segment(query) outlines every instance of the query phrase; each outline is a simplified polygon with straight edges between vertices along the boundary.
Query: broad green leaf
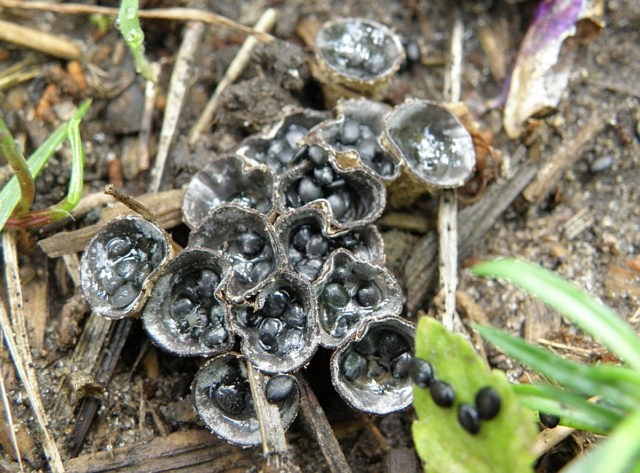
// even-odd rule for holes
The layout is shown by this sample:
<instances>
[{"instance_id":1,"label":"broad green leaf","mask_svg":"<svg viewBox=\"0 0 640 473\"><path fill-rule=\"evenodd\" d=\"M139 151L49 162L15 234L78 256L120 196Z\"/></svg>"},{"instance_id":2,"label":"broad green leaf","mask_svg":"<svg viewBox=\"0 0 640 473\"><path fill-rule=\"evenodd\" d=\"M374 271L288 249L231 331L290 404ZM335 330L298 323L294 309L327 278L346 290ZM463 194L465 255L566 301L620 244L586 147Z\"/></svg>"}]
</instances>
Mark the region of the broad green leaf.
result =
<instances>
[{"instance_id":1,"label":"broad green leaf","mask_svg":"<svg viewBox=\"0 0 640 473\"><path fill-rule=\"evenodd\" d=\"M531 410L542 412L560 417L562 425L581 430L604 434L609 433L623 417L623 412L604 403L590 402L582 396L550 385L542 384L529 385L525 384L511 386L520 403Z\"/></svg>"},{"instance_id":2,"label":"broad green leaf","mask_svg":"<svg viewBox=\"0 0 640 473\"><path fill-rule=\"evenodd\" d=\"M557 310L577 325L602 343L615 354L635 369L640 371L640 339L632 328L608 307L600 303L583 291L552 272L533 264L512 259L499 259L478 264L471 269L475 275L501 278L519 286Z\"/></svg>"},{"instance_id":3,"label":"broad green leaf","mask_svg":"<svg viewBox=\"0 0 640 473\"><path fill-rule=\"evenodd\" d=\"M484 338L495 345L509 355L547 377L554 380L562 386L588 396L598 395L610 402L627 410L633 410L640 402L640 374L629 369L615 366L590 366L577 363L563 358L549 351L528 343L520 338L512 336L495 328L475 325L475 327Z\"/></svg>"},{"instance_id":4,"label":"broad green leaf","mask_svg":"<svg viewBox=\"0 0 640 473\"><path fill-rule=\"evenodd\" d=\"M438 322L431 318L423 317L418 324L416 336L416 356L431 362L438 378L451 384L456 392L456 400L453 408L443 408L435 405L428 391L414 386L414 405L419 419L413 423L413 435L416 448L425 465L425 471L432 473L507 473L532 471L533 458L532 447L537 430L530 412L521 407L503 373L496 370L490 371L467 340L460 335L450 333ZM457 407L462 401L473 405L477 391L486 386L491 386L499 393L502 403L501 410L495 419L482 421L480 432L476 435L472 435L462 428L457 419Z\"/></svg>"},{"instance_id":5,"label":"broad green leaf","mask_svg":"<svg viewBox=\"0 0 640 473\"><path fill-rule=\"evenodd\" d=\"M581 455L566 468L562 470L562 473L637 473L640 469L640 408L619 424L609 438L585 453Z\"/></svg>"}]
</instances>

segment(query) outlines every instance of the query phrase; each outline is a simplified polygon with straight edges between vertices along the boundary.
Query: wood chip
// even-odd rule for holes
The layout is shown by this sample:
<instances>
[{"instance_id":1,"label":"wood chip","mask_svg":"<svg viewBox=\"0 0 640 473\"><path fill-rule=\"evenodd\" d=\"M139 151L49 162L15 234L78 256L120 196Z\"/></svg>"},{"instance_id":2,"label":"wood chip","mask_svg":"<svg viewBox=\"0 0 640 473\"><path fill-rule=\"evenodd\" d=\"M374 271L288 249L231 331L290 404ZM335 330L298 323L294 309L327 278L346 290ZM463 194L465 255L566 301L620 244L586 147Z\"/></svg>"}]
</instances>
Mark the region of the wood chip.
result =
<instances>
[{"instance_id":1,"label":"wood chip","mask_svg":"<svg viewBox=\"0 0 640 473\"><path fill-rule=\"evenodd\" d=\"M76 230L67 232L59 232L41 241L37 243L49 258L55 258L68 254L82 252L91 239L108 223L119 216L131 215L135 213L120 203L102 211L99 223ZM164 192L145 194L135 198L155 215L160 226L165 229L174 227L182 223L182 203L184 190L173 190Z\"/></svg>"}]
</instances>

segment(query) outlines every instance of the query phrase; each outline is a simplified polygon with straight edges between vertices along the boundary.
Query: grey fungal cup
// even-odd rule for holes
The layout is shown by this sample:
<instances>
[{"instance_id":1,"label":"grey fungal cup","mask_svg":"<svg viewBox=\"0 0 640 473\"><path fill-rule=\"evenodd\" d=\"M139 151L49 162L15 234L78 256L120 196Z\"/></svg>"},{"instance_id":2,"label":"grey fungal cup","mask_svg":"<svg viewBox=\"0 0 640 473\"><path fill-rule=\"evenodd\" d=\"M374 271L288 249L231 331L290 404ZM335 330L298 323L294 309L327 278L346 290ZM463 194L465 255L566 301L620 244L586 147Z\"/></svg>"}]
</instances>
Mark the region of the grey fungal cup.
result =
<instances>
[{"instance_id":1,"label":"grey fungal cup","mask_svg":"<svg viewBox=\"0 0 640 473\"><path fill-rule=\"evenodd\" d=\"M256 415L247 372L246 361L242 356L233 354L225 354L212 359L199 369L192 384L192 389L196 410L208 428L214 433L228 442L243 446L251 446L258 445L261 440L259 422ZM284 397L277 401L284 427L288 428L297 415L299 403L299 392L297 387L286 393L279 392Z\"/></svg>"},{"instance_id":2,"label":"grey fungal cup","mask_svg":"<svg viewBox=\"0 0 640 473\"><path fill-rule=\"evenodd\" d=\"M405 55L400 38L384 25L374 21L358 18L345 18L327 22L319 30L315 39L315 50L321 81L329 87L333 86L333 90L327 91L329 95L344 96L350 92L378 99L384 95L391 79L404 61Z\"/></svg>"},{"instance_id":3,"label":"grey fungal cup","mask_svg":"<svg viewBox=\"0 0 640 473\"><path fill-rule=\"evenodd\" d=\"M360 332L358 336L335 351L331 359L331 375L335 388L344 400L355 409L372 414L383 415L404 409L412 403L412 383L409 373L409 366L414 350L415 329L413 325L397 317L389 317L372 321Z\"/></svg>"},{"instance_id":4,"label":"grey fungal cup","mask_svg":"<svg viewBox=\"0 0 640 473\"><path fill-rule=\"evenodd\" d=\"M359 261L347 251L340 249L331 255L325 266L322 276L312 285L318 301L318 319L320 330L320 344L329 348L337 347L360 329L368 320L400 314L404 300L400 286L394 277L386 268L366 262Z\"/></svg>"},{"instance_id":5,"label":"grey fungal cup","mask_svg":"<svg viewBox=\"0 0 640 473\"><path fill-rule=\"evenodd\" d=\"M242 338L241 351L259 370L269 373L280 373L298 370L309 361L315 352L318 344L318 331L316 323L317 306L310 285L291 273L285 272L277 274L267 286L259 293L254 304L237 305L232 309L234 325Z\"/></svg>"},{"instance_id":6,"label":"grey fungal cup","mask_svg":"<svg viewBox=\"0 0 640 473\"><path fill-rule=\"evenodd\" d=\"M211 356L227 351L233 346L234 338L229 329L229 317L228 308L216 293L229 268L227 263L213 251L201 249L186 249L170 261L158 279L144 308L142 318L145 329L152 341L166 351L183 356Z\"/></svg>"},{"instance_id":7,"label":"grey fungal cup","mask_svg":"<svg viewBox=\"0 0 640 473\"><path fill-rule=\"evenodd\" d=\"M230 276L224 288L225 296L230 301L242 300L246 297L257 292L280 267L283 257L272 226L258 211L234 204L225 203L211 211L190 234L188 246L207 248L222 256L231 266Z\"/></svg>"},{"instance_id":8,"label":"grey fungal cup","mask_svg":"<svg viewBox=\"0 0 640 473\"><path fill-rule=\"evenodd\" d=\"M138 314L160 269L169 260L173 253L167 234L154 224L140 217L129 216L114 220L105 226L89 243L82 257L80 266L81 284L84 296L94 312L107 318L118 319Z\"/></svg>"},{"instance_id":9,"label":"grey fungal cup","mask_svg":"<svg viewBox=\"0 0 640 473\"><path fill-rule=\"evenodd\" d=\"M383 145L404 162L410 185L422 192L462 186L471 176L475 167L475 154L472 137L456 116L444 107L425 100L408 101L395 109L386 119L385 131L381 140Z\"/></svg>"},{"instance_id":10,"label":"grey fungal cup","mask_svg":"<svg viewBox=\"0 0 640 473\"><path fill-rule=\"evenodd\" d=\"M312 207L305 207L288 212L279 218L275 225L279 240L283 246L288 265L305 280L314 282L320 274L323 265L333 251L339 248L343 248L349 251L358 259L375 263L384 263L384 250L382 238L375 225L367 225L336 234L329 235L331 229L324 210Z\"/></svg>"},{"instance_id":11,"label":"grey fungal cup","mask_svg":"<svg viewBox=\"0 0 640 473\"><path fill-rule=\"evenodd\" d=\"M229 155L214 160L193 176L187 187L183 201L183 215L185 223L191 228L196 227L209 211L225 202L238 204L255 209L264 214L269 215L274 209L274 175L266 166L257 164L250 165L240 156Z\"/></svg>"},{"instance_id":12,"label":"grey fungal cup","mask_svg":"<svg viewBox=\"0 0 640 473\"><path fill-rule=\"evenodd\" d=\"M364 166L385 181L391 181L397 178L400 172L400 162L398 158L381 147L378 138L384 129L384 118L391 111L391 107L383 103L361 98L340 101L336 108L338 119L323 121L311 131L305 141L309 143L316 141L335 150L336 156L336 161L341 168L346 169Z\"/></svg>"},{"instance_id":13,"label":"grey fungal cup","mask_svg":"<svg viewBox=\"0 0 640 473\"><path fill-rule=\"evenodd\" d=\"M236 154L264 164L275 173L281 173L291 166L294 155L300 144L302 139L310 129L331 115L327 112L308 109L301 110L291 110L283 112L283 118L268 131L264 134L251 136L244 140L236 150Z\"/></svg>"},{"instance_id":14,"label":"grey fungal cup","mask_svg":"<svg viewBox=\"0 0 640 473\"><path fill-rule=\"evenodd\" d=\"M333 163L330 154L320 146L304 146L298 149L295 159L298 165L283 175L278 184L277 197L279 211L283 214L292 209L307 206L323 207L330 215L330 223L335 232L374 222L382 214L386 201L386 190L384 184L372 173L364 169L357 169L342 171Z\"/></svg>"}]
</instances>

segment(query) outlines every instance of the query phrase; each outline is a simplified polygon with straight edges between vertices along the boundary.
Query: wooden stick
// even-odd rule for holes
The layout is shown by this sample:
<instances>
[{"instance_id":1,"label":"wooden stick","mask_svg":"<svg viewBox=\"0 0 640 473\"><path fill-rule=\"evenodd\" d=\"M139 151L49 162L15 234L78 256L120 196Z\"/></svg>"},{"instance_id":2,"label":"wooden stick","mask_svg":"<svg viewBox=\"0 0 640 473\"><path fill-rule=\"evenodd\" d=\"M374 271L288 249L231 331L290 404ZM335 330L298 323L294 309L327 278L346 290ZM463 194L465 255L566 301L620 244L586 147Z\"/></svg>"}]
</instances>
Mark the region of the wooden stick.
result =
<instances>
[{"instance_id":1,"label":"wooden stick","mask_svg":"<svg viewBox=\"0 0 640 473\"><path fill-rule=\"evenodd\" d=\"M188 136L188 143L193 146L205 128L211 125L214 114L218 107L220 102L220 98L225 89L238 78L245 68L250 59L251 53L257 42L256 37L248 37L245 41L226 71L223 77L217 85L215 90L208 102L204 110L193 126ZM255 31L266 32L270 31L274 24L277 17L277 11L269 7L261 16L254 27Z\"/></svg>"},{"instance_id":2,"label":"wooden stick","mask_svg":"<svg viewBox=\"0 0 640 473\"><path fill-rule=\"evenodd\" d=\"M522 145L511 158L514 174L508 179L502 179L489 186L481 199L476 203L462 210L459 215L458 222L460 245L460 252L464 255L475 242L491 229L496 220L522 191L537 173L537 163L531 161L521 164L526 156L526 149ZM419 240L412 250L413 257L407 259L403 271L403 277L407 291L407 311L413 315L420 308L427 294L431 290L435 274L438 240L435 232L429 232Z\"/></svg>"},{"instance_id":3,"label":"wooden stick","mask_svg":"<svg viewBox=\"0 0 640 473\"><path fill-rule=\"evenodd\" d=\"M204 30L204 24L195 22L189 22L186 27L182 43L179 50L170 82L166 107L159 139L159 144L154 165L151 171L151 179L149 187L150 192L158 192L162 187L167 159L175 131L177 126L188 85L191 79L193 58L201 41Z\"/></svg>"},{"instance_id":4,"label":"wooden stick","mask_svg":"<svg viewBox=\"0 0 640 473\"><path fill-rule=\"evenodd\" d=\"M153 113L155 109L155 102L159 90L158 83L161 68L159 63L153 61L151 68L154 80L146 80L144 109L140 131L138 137L138 143L139 153L138 164L139 170L144 171L148 170L150 166L149 153L149 144L151 136Z\"/></svg>"},{"instance_id":5,"label":"wooden stick","mask_svg":"<svg viewBox=\"0 0 640 473\"><path fill-rule=\"evenodd\" d=\"M250 386L255 410L259 422L263 453L267 463L266 467L266 471L299 473L300 469L291 460L288 447L285 436L285 430L283 426L278 407L274 404L268 403L265 397L264 391L267 379L264 375L254 368L248 360L246 362L248 378Z\"/></svg>"},{"instance_id":6,"label":"wooden stick","mask_svg":"<svg viewBox=\"0 0 640 473\"><path fill-rule=\"evenodd\" d=\"M457 195L455 189L445 189L440 191L438 217L439 251L439 264L440 286L444 296L444 312L442 316L442 324L451 331L462 329L462 324L455 310L455 295L457 284L458 256L457 209ZM456 9L454 14L455 18L451 41L450 73L446 75L448 79L445 84L445 100L451 102L460 101L463 41L463 25L460 12Z\"/></svg>"},{"instance_id":7,"label":"wooden stick","mask_svg":"<svg viewBox=\"0 0 640 473\"><path fill-rule=\"evenodd\" d=\"M0 397L2 401L4 416L3 416L6 421L6 425L14 455L18 462L21 473L24 471L21 454L16 435L16 428L13 422L13 418L11 410L11 406L6 391L4 381L4 374L2 369L2 365L0 365ZM2 351L2 344L0 341L0 354Z\"/></svg>"},{"instance_id":8,"label":"wooden stick","mask_svg":"<svg viewBox=\"0 0 640 473\"><path fill-rule=\"evenodd\" d=\"M19 275L18 260L13 232L2 232L2 240L5 268L5 274L11 319L10 323L4 308L4 304L0 304L0 324L8 348L19 376L25 389L32 410L38 426L45 456L53 473L64 472L64 468L58 448L48 427L49 423L39 392L38 381L31 355L23 309L22 294Z\"/></svg>"},{"instance_id":9,"label":"wooden stick","mask_svg":"<svg viewBox=\"0 0 640 473\"><path fill-rule=\"evenodd\" d=\"M223 16L204 10L192 8L168 8L164 9L140 9L138 13L140 18L157 19L180 21L193 21L216 25L238 33L255 36L259 41L268 42L276 39L271 35L255 31L251 28L233 21ZM120 11L116 8L106 7L82 4L43 2L39 1L0 0L0 7L27 10L35 10L66 14L97 14L116 17Z\"/></svg>"},{"instance_id":10,"label":"wooden stick","mask_svg":"<svg viewBox=\"0 0 640 473\"><path fill-rule=\"evenodd\" d=\"M8 21L0 20L0 41L4 41L35 50L57 57L68 60L73 59L78 60L81 56L81 50L79 46L73 42L56 35L35 29L19 25Z\"/></svg>"},{"instance_id":11,"label":"wooden stick","mask_svg":"<svg viewBox=\"0 0 640 473\"><path fill-rule=\"evenodd\" d=\"M351 469L330 424L327 419L324 412L310 386L306 379L301 374L297 374L297 379L301 390L300 403L301 414L308 425L318 444L329 467L331 473L350 473Z\"/></svg>"}]
</instances>

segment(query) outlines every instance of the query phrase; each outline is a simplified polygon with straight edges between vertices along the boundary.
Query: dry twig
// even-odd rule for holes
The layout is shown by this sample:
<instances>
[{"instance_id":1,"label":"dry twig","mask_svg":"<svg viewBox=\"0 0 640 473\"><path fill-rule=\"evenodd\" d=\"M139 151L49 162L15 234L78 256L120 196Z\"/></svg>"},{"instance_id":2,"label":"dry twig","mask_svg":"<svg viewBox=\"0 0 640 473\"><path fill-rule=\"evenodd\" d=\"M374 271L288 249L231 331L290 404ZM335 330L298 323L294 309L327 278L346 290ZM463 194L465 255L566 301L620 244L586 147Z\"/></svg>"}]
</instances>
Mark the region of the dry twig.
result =
<instances>
[{"instance_id":1,"label":"dry twig","mask_svg":"<svg viewBox=\"0 0 640 473\"><path fill-rule=\"evenodd\" d=\"M37 423L45 455L51 469L55 473L65 471L58 448L52 435L48 428L49 421L40 396L37 377L31 355L28 339L26 323L24 318L22 296L14 234L9 232L2 232L2 244L4 256L5 272L11 317L11 323L2 304L0 304L0 323L4 338L19 376L25 389L32 410Z\"/></svg>"},{"instance_id":2,"label":"dry twig","mask_svg":"<svg viewBox=\"0 0 640 473\"><path fill-rule=\"evenodd\" d=\"M0 20L0 41L4 41L35 50L43 52L50 55L64 59L80 59L81 55L81 50L79 46L73 42L56 35L35 29L19 25L8 21Z\"/></svg>"},{"instance_id":3,"label":"dry twig","mask_svg":"<svg viewBox=\"0 0 640 473\"><path fill-rule=\"evenodd\" d=\"M151 173L151 181L149 187L150 192L158 192L162 186L166 163L173 138L178 122L184 100L191 77L193 58L201 41L204 31L204 24L196 22L189 22L186 27L182 43L179 50L170 82L166 107L160 134L158 150Z\"/></svg>"},{"instance_id":4,"label":"dry twig","mask_svg":"<svg viewBox=\"0 0 640 473\"><path fill-rule=\"evenodd\" d=\"M450 330L460 331L463 327L458 315L455 310L455 295L457 284L458 256L457 209L457 195L455 189L445 189L440 191L438 217L439 251L439 263L440 285L444 298L444 312L442 318L443 325ZM450 70L446 77L444 96L446 101L457 102L460 98L463 40L463 25L460 12L456 9L454 25L452 32L450 58Z\"/></svg>"},{"instance_id":5,"label":"dry twig","mask_svg":"<svg viewBox=\"0 0 640 473\"><path fill-rule=\"evenodd\" d=\"M140 18L180 21L194 21L219 26L238 33L255 36L259 41L268 42L276 39L267 33L260 33L251 28L238 23L223 16L204 10L192 8L166 8L164 9L140 9L138 13ZM25 2L18 0L0 0L0 7L24 10L32 10L45 11L64 14L96 14L116 17L120 11L116 8L106 7L85 4L59 3L36 1Z\"/></svg>"},{"instance_id":6,"label":"dry twig","mask_svg":"<svg viewBox=\"0 0 640 473\"><path fill-rule=\"evenodd\" d=\"M191 146L197 141L200 135L206 127L211 125L214 114L220 103L220 98L225 89L238 78L245 68L251 56L251 53L257 42L256 37L248 37L245 41L218 84L213 94L209 100L204 110L192 128L188 136L188 142ZM277 11L273 9L269 8L261 15L254 28L258 32L268 32L274 25L277 15Z\"/></svg>"}]
</instances>

